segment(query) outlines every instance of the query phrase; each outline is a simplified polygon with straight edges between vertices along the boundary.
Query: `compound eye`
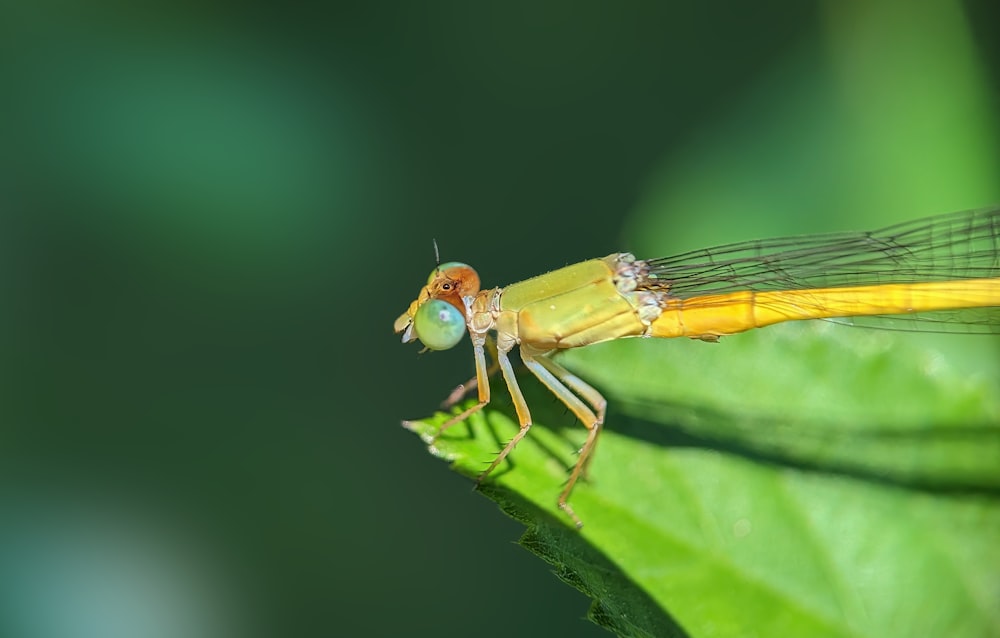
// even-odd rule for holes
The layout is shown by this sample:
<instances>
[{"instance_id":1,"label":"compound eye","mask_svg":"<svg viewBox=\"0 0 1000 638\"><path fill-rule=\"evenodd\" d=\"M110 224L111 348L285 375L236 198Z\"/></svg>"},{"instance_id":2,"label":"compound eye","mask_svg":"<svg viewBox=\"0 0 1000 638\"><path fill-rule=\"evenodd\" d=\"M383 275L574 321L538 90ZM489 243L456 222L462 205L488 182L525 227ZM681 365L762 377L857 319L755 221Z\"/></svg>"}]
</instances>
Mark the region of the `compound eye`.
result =
<instances>
[{"instance_id":1,"label":"compound eye","mask_svg":"<svg viewBox=\"0 0 1000 638\"><path fill-rule=\"evenodd\" d=\"M441 264L432 271L428 277L427 284L431 284L439 274L453 268L466 269L472 269L464 263L452 261L454 262L448 262Z\"/></svg>"},{"instance_id":2,"label":"compound eye","mask_svg":"<svg viewBox=\"0 0 1000 638\"><path fill-rule=\"evenodd\" d=\"M414 316L413 329L418 339L428 348L432 350L442 350L449 349L458 343L466 331L466 325L464 316L454 305L439 299L429 299L421 305Z\"/></svg>"}]
</instances>

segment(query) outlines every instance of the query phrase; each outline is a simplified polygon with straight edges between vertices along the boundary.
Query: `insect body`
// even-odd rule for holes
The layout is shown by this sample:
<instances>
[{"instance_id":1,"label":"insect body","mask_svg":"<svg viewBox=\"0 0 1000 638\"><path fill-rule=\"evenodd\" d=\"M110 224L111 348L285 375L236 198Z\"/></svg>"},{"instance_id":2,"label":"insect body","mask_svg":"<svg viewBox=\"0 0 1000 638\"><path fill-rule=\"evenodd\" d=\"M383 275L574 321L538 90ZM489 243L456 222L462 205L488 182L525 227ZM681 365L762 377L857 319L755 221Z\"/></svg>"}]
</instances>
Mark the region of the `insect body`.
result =
<instances>
[{"instance_id":1,"label":"insect body","mask_svg":"<svg viewBox=\"0 0 1000 638\"><path fill-rule=\"evenodd\" d=\"M491 400L486 355L488 340L495 339L496 361L513 401L521 428L478 479L485 479L506 457L531 428L532 418L508 357L516 346L526 368L571 410L589 432L557 505L579 526L583 524L567 502L575 484L586 469L605 418L606 399L599 392L550 357L558 351L625 337L688 337L710 341L747 330L790 320L851 317L858 323L882 327L886 318L903 315L913 319L906 329L946 332L1000 333L1000 208L931 217L866 233L837 233L738 243L661 259L641 260L622 252L572 265L505 287L481 290L479 276L469 265L453 262L437 266L416 299L394 325L405 343L417 339L432 351L452 348L467 331L473 346L479 402L444 423L439 433L482 409Z\"/></svg>"}]
</instances>

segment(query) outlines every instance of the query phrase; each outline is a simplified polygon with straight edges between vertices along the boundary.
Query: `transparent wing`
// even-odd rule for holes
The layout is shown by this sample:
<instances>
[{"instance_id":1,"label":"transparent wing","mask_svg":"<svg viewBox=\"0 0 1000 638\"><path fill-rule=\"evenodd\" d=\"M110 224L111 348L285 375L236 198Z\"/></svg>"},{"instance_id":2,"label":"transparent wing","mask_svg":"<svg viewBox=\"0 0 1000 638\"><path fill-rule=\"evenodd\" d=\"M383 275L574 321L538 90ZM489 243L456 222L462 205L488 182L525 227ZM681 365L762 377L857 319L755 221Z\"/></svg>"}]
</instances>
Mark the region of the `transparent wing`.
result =
<instances>
[{"instance_id":1,"label":"transparent wing","mask_svg":"<svg viewBox=\"0 0 1000 638\"><path fill-rule=\"evenodd\" d=\"M1000 207L949 214L894 225L873 232L821 234L736 243L647 261L651 276L667 285L671 295L681 299L742 291L798 290L1000 277ZM1000 308L993 307L920 313L903 316L876 316L836 319L837 322L888 329L946 332L1000 333Z\"/></svg>"}]
</instances>

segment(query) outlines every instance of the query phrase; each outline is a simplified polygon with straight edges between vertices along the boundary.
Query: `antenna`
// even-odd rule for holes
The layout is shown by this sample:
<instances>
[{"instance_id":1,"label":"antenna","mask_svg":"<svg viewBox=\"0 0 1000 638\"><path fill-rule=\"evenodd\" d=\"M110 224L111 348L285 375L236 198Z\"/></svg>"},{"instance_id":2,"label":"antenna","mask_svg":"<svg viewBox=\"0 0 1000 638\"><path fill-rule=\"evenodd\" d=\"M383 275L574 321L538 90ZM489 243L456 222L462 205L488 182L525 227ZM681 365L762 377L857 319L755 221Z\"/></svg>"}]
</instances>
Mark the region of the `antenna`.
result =
<instances>
[{"instance_id":1,"label":"antenna","mask_svg":"<svg viewBox=\"0 0 1000 638\"><path fill-rule=\"evenodd\" d=\"M440 264L440 259L438 245L436 241L436 239L432 239L433 245L434 246L435 260L436 267L441 265Z\"/></svg>"}]
</instances>

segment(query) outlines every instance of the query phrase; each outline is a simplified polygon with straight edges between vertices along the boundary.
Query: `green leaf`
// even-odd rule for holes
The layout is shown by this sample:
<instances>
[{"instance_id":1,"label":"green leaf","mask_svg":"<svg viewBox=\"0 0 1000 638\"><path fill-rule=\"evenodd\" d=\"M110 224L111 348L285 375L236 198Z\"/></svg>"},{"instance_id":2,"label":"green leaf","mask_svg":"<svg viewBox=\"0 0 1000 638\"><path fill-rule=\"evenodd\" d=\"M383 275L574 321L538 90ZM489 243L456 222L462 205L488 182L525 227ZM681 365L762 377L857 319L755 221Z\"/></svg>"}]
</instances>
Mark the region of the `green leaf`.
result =
<instances>
[{"instance_id":1,"label":"green leaf","mask_svg":"<svg viewBox=\"0 0 1000 638\"><path fill-rule=\"evenodd\" d=\"M1000 632L1000 410L994 338L977 341L987 353L955 367L935 344L948 344L964 337L927 342L926 335L898 335L811 322L729 337L717 344L677 340L625 340L568 352L561 360L608 395L610 408L588 481L579 483L570 501L586 525L578 532L554 505L585 432L529 374L519 376L536 424L510 457L482 484L481 491L529 528L520 543L552 564L560 577L595 599L590 618L617 634L635 636L986 636ZM447 431L431 448L465 475L475 478L518 429L504 386L493 386L495 401L481 414ZM446 415L409 425L428 440Z\"/></svg>"},{"instance_id":2,"label":"green leaf","mask_svg":"<svg viewBox=\"0 0 1000 638\"><path fill-rule=\"evenodd\" d=\"M723 339L720 344L632 339L565 352L563 363L607 395L610 409L588 480L578 485L570 501L586 526L577 534L554 504L585 433L529 375L520 379L537 425L483 486L484 493L529 527L522 543L554 565L557 573L595 599L591 618L620 635L902 637L1000 637L1000 355L995 338L902 334L857 330L819 322L775 327ZM671 146L628 223L626 247L642 257L671 254L712 244L814 230L857 229L996 202L998 154L990 141L994 117L966 17L958 4L832 3L823 13L823 37L805 43L736 95L711 125L692 131ZM494 385L495 402L478 417L448 431L433 447L465 475L475 478L518 429L502 382ZM441 415L411 427L428 438L447 417Z\"/></svg>"}]
</instances>

